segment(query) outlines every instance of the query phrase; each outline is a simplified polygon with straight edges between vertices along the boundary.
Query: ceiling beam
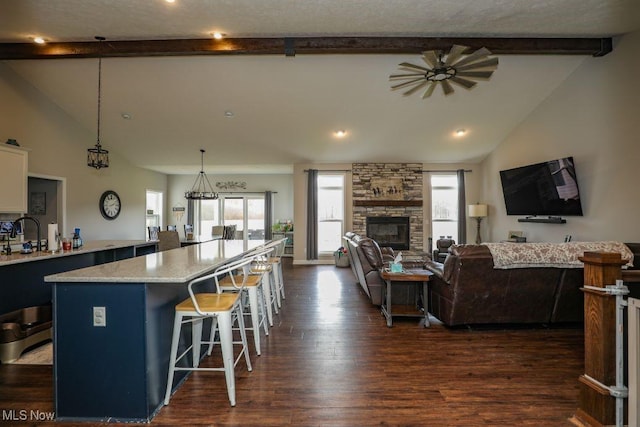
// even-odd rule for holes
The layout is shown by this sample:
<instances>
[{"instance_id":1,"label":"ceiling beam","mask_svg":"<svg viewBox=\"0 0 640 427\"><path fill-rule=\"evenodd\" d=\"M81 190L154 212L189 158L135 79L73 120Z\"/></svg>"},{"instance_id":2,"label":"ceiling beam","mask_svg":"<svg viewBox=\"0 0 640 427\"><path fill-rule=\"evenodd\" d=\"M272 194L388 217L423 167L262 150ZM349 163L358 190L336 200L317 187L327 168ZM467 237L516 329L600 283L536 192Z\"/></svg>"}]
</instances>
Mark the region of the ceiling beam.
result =
<instances>
[{"instance_id":1,"label":"ceiling beam","mask_svg":"<svg viewBox=\"0 0 640 427\"><path fill-rule=\"evenodd\" d=\"M612 51L612 38L447 38L413 37L286 37L282 38L230 38L221 40L203 39L135 40L132 41L106 40L100 45L98 41L71 42L52 42L42 45L31 43L0 43L0 60L80 58L113 57L220 55L237 55L246 54L255 55L336 54L417 54L427 50L447 50L454 44L468 46L474 50L484 46L495 54L517 54L580 55L603 56Z\"/></svg>"}]
</instances>

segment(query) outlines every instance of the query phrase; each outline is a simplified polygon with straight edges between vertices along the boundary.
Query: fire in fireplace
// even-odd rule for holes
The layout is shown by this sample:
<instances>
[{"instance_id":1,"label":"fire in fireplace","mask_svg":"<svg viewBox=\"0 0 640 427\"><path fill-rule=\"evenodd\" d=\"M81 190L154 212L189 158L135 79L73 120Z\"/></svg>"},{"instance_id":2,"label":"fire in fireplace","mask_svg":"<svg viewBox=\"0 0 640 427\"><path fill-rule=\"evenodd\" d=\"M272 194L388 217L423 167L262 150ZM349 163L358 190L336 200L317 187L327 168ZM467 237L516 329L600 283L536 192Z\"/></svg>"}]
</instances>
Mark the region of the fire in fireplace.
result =
<instances>
[{"instance_id":1,"label":"fire in fireplace","mask_svg":"<svg viewBox=\"0 0 640 427\"><path fill-rule=\"evenodd\" d=\"M409 217L393 217L386 216L382 217L366 217L366 235L371 238L377 241L381 247L385 246L393 248L395 250L406 250L410 249L410 234Z\"/></svg>"}]
</instances>

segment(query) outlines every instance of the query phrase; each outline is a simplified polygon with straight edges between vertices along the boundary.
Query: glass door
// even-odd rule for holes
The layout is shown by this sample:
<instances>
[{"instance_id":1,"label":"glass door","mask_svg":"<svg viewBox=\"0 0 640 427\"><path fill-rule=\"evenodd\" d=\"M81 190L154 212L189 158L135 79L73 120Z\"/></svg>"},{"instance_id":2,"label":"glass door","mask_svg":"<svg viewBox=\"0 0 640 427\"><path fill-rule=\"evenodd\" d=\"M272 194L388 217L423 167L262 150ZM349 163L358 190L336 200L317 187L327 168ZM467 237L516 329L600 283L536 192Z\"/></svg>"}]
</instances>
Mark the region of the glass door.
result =
<instances>
[{"instance_id":1,"label":"glass door","mask_svg":"<svg viewBox=\"0 0 640 427\"><path fill-rule=\"evenodd\" d=\"M218 225L236 225L236 230L235 238L245 240L260 240L265 238L265 227L264 223L265 213L265 203L264 196L231 196L221 195L219 200L204 200L200 202L196 211L195 221L199 226L199 234L208 235L211 231L213 226Z\"/></svg>"},{"instance_id":2,"label":"glass door","mask_svg":"<svg viewBox=\"0 0 640 427\"><path fill-rule=\"evenodd\" d=\"M236 233L235 238L243 238L245 229L244 225L245 221L244 197L225 197L222 199L223 209L223 225L227 226L232 225L236 225Z\"/></svg>"},{"instance_id":3,"label":"glass door","mask_svg":"<svg viewBox=\"0 0 640 427\"><path fill-rule=\"evenodd\" d=\"M265 237L265 202L264 197L250 197L246 199L247 207L247 225L246 229L248 230L247 237L248 240L263 240Z\"/></svg>"}]
</instances>

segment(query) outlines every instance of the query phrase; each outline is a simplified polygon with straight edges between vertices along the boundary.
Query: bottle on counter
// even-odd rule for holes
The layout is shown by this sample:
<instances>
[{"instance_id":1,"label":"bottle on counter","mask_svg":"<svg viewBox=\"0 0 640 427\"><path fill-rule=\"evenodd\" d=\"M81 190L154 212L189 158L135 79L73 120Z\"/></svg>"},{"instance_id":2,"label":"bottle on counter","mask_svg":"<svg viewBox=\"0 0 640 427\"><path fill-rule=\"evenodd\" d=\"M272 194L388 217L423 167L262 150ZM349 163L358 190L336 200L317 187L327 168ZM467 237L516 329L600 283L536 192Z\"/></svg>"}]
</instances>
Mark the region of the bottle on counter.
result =
<instances>
[{"instance_id":1,"label":"bottle on counter","mask_svg":"<svg viewBox=\"0 0 640 427\"><path fill-rule=\"evenodd\" d=\"M81 239L80 232L80 228L75 228L74 233L73 244L73 248L80 248L83 244L82 237Z\"/></svg>"}]
</instances>

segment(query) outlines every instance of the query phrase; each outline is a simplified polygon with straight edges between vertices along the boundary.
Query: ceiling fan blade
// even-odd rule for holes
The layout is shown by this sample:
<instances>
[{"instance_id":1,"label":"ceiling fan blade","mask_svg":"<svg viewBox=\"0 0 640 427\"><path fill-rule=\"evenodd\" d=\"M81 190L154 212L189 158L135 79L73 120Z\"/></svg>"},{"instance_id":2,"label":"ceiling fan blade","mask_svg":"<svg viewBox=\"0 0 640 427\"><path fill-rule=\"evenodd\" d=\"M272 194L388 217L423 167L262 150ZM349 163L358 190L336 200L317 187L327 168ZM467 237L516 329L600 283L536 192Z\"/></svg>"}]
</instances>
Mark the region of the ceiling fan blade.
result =
<instances>
[{"instance_id":1,"label":"ceiling fan blade","mask_svg":"<svg viewBox=\"0 0 640 427\"><path fill-rule=\"evenodd\" d=\"M429 81L425 80L424 81L418 84L412 88L402 94L405 96L408 96L414 93L426 85L428 82Z\"/></svg>"},{"instance_id":2,"label":"ceiling fan blade","mask_svg":"<svg viewBox=\"0 0 640 427\"><path fill-rule=\"evenodd\" d=\"M389 78L391 80L397 80L410 78L414 78L426 75L423 73L412 73L408 74L398 74L390 75Z\"/></svg>"},{"instance_id":3,"label":"ceiling fan blade","mask_svg":"<svg viewBox=\"0 0 640 427\"><path fill-rule=\"evenodd\" d=\"M475 62L462 66L455 66L454 68L457 70L468 70L478 68L482 68L495 67L498 65L499 59L497 58L490 58L482 61L476 62Z\"/></svg>"},{"instance_id":4,"label":"ceiling fan blade","mask_svg":"<svg viewBox=\"0 0 640 427\"><path fill-rule=\"evenodd\" d=\"M444 63L446 65L450 65L454 63L455 63L468 48L467 46L457 45L453 45Z\"/></svg>"},{"instance_id":5,"label":"ceiling fan blade","mask_svg":"<svg viewBox=\"0 0 640 427\"><path fill-rule=\"evenodd\" d=\"M405 82L391 86L392 91L393 90L407 86L414 84L417 82L424 80L423 78L419 78L417 79L416 79Z\"/></svg>"},{"instance_id":6,"label":"ceiling fan blade","mask_svg":"<svg viewBox=\"0 0 640 427\"><path fill-rule=\"evenodd\" d=\"M471 63L491 54L489 50L483 47L470 54L463 58L455 64L449 64L456 68Z\"/></svg>"},{"instance_id":7,"label":"ceiling fan blade","mask_svg":"<svg viewBox=\"0 0 640 427\"><path fill-rule=\"evenodd\" d=\"M441 84L445 95L448 95L454 92L454 90L450 83L446 80L441 80L440 82Z\"/></svg>"},{"instance_id":8,"label":"ceiling fan blade","mask_svg":"<svg viewBox=\"0 0 640 427\"><path fill-rule=\"evenodd\" d=\"M439 61L438 56L435 51L424 51L422 55L422 59L433 69L437 68L439 65Z\"/></svg>"},{"instance_id":9,"label":"ceiling fan blade","mask_svg":"<svg viewBox=\"0 0 640 427\"><path fill-rule=\"evenodd\" d=\"M400 62L399 66L407 68L414 70L427 71L429 71L429 69L427 68L412 64L405 62L401 63Z\"/></svg>"},{"instance_id":10,"label":"ceiling fan blade","mask_svg":"<svg viewBox=\"0 0 640 427\"><path fill-rule=\"evenodd\" d=\"M469 89L476 85L476 82L466 79L454 76L449 80L454 83L458 84L468 89Z\"/></svg>"},{"instance_id":11,"label":"ceiling fan blade","mask_svg":"<svg viewBox=\"0 0 640 427\"><path fill-rule=\"evenodd\" d=\"M456 76L464 77L479 78L490 78L493 73L493 71L457 71Z\"/></svg>"},{"instance_id":12,"label":"ceiling fan blade","mask_svg":"<svg viewBox=\"0 0 640 427\"><path fill-rule=\"evenodd\" d=\"M432 94L434 90L437 85L437 81L432 81L429 87L425 91L422 96L422 99L424 99L428 97Z\"/></svg>"}]
</instances>

